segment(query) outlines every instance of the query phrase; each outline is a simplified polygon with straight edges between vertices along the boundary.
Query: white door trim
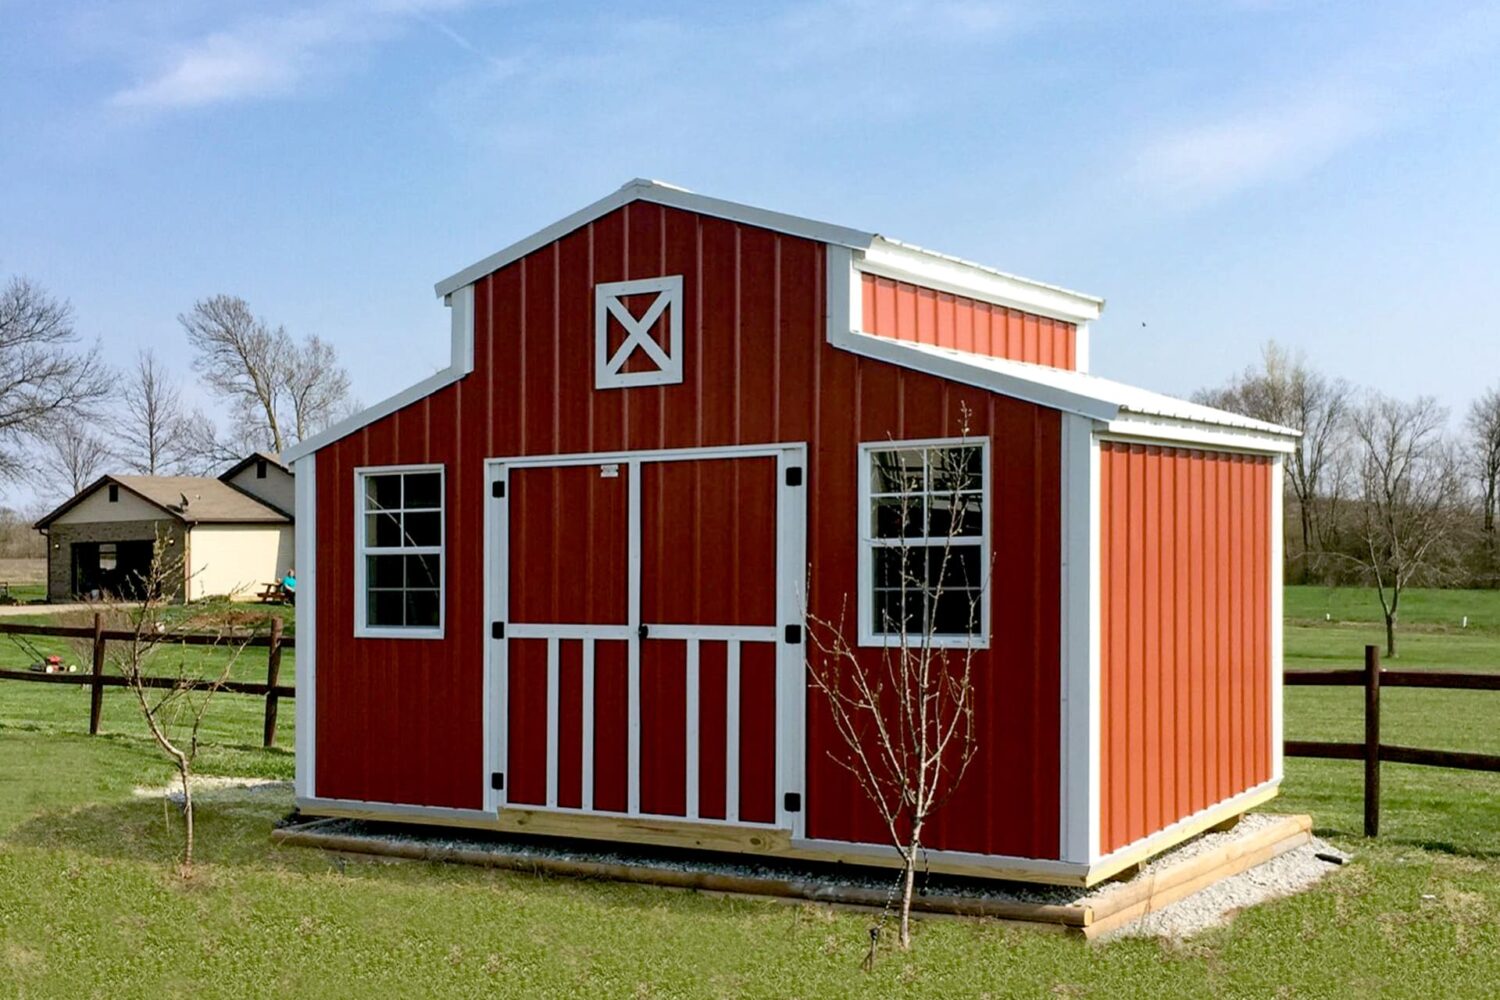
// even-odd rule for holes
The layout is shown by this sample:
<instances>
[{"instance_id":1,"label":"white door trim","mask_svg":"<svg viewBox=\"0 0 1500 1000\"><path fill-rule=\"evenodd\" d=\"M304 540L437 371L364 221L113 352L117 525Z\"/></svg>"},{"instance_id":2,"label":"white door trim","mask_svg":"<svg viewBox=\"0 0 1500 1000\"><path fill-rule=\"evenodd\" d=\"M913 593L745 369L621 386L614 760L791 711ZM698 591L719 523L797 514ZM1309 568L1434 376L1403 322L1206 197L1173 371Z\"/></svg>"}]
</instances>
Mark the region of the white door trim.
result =
<instances>
[{"instance_id":1,"label":"white door trim","mask_svg":"<svg viewBox=\"0 0 1500 1000\"><path fill-rule=\"evenodd\" d=\"M805 684L803 674L805 631L801 585L806 563L805 497L807 488L806 443L796 443L521 456L486 459L484 480L485 540L484 607L484 809L495 812L506 807L506 790L491 787L490 774L507 774L508 640L514 638L547 639L549 659L547 796L545 805L525 804L527 810L641 816L639 796L640 731L639 689L641 593L641 470L645 463L769 457L777 461L776 625L767 626L690 625L646 622L650 638L688 641L691 678L699 641L726 641L726 670L734 674L743 642L775 643L777 649L775 819L773 826L800 836L804 829L805 801L794 812L787 809L789 793L802 799L805 782ZM514 469L613 464L627 467L627 532L628 616L625 625L509 623L509 472ZM557 643L564 638L583 641L586 688L592 688L593 642L603 639L628 642L628 785L626 813L616 814L592 808L591 726L585 740L583 809L562 809L556 805L557 731ZM752 825L738 820L738 692L726 689L726 805L724 820L696 816L696 787L687 789L687 821ZM696 777L696 736L691 723L697 712L689 710L688 782ZM504 622L504 639L492 638L491 623ZM799 628L799 642L785 642L787 626ZM804 470L797 485L789 484L788 468ZM507 484L500 497L493 496L495 483ZM585 705L585 722L591 721L590 705Z\"/></svg>"}]
</instances>

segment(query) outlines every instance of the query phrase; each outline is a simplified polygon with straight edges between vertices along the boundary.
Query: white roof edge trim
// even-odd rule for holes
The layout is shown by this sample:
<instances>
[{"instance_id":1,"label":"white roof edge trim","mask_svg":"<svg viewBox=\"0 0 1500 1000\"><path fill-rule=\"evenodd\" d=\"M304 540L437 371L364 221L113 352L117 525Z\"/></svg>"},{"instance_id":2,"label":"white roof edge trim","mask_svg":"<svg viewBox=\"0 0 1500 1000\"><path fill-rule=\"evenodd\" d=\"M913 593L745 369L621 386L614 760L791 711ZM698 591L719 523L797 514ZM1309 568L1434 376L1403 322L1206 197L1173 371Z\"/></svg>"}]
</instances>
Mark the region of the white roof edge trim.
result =
<instances>
[{"instance_id":1,"label":"white roof edge trim","mask_svg":"<svg viewBox=\"0 0 1500 1000\"><path fill-rule=\"evenodd\" d=\"M859 282L857 251L830 247L827 256L827 338L832 346L857 354L1092 419L1100 432L1151 438L1163 443L1198 444L1215 441L1226 447L1259 452L1284 452L1293 450L1300 432L1084 373L877 336L862 330L863 298Z\"/></svg>"},{"instance_id":2,"label":"white roof edge trim","mask_svg":"<svg viewBox=\"0 0 1500 1000\"><path fill-rule=\"evenodd\" d=\"M1101 317L1104 299L1010 274L979 264L879 236L865 251L857 266L862 271L1077 324L1087 323Z\"/></svg>"},{"instance_id":3,"label":"white roof edge trim","mask_svg":"<svg viewBox=\"0 0 1500 1000\"><path fill-rule=\"evenodd\" d=\"M473 291L472 287L462 287L449 294L451 350L449 366L385 399L362 410L281 452L282 461L289 465L344 437L461 379L473 371L474 363L474 322Z\"/></svg>"},{"instance_id":4,"label":"white roof edge trim","mask_svg":"<svg viewBox=\"0 0 1500 1000\"><path fill-rule=\"evenodd\" d=\"M441 297L475 281L591 222L631 202L644 201L738 222L834 245L864 249L876 239L876 234L698 194L678 186L654 180L637 178L599 200L436 283L434 292Z\"/></svg>"}]
</instances>

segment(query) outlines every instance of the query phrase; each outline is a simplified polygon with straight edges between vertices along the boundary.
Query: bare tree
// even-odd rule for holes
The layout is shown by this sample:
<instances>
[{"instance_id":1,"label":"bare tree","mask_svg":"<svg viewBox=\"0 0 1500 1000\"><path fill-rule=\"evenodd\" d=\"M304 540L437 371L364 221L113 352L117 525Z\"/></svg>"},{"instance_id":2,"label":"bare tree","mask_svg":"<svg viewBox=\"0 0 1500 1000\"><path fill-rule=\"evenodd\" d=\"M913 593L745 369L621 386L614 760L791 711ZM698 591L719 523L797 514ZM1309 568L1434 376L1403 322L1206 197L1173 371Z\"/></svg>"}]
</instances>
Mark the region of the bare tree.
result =
<instances>
[{"instance_id":1,"label":"bare tree","mask_svg":"<svg viewBox=\"0 0 1500 1000\"><path fill-rule=\"evenodd\" d=\"M1348 470L1341 460L1346 452L1348 419L1352 390L1345 381L1328 377L1311 368L1301 354L1292 355L1272 341L1264 345L1261 365L1250 367L1221 388L1195 393L1196 401L1303 431L1295 452L1286 466L1286 484L1296 503L1300 525L1303 582L1309 581L1317 553L1325 549L1347 486Z\"/></svg>"},{"instance_id":2,"label":"bare tree","mask_svg":"<svg viewBox=\"0 0 1500 1000\"><path fill-rule=\"evenodd\" d=\"M14 276L0 292L0 477L15 479L28 469L24 447L50 430L60 417L77 417L92 411L103 401L110 389L109 373L95 348L79 349L69 304L56 299L25 278Z\"/></svg>"},{"instance_id":3,"label":"bare tree","mask_svg":"<svg viewBox=\"0 0 1500 1000\"><path fill-rule=\"evenodd\" d=\"M50 498L52 503L66 491L66 495L76 495L105 472L112 457L108 447L100 437L93 433L83 419L75 417L61 417L41 433L35 463L31 466L28 477L43 497Z\"/></svg>"},{"instance_id":4,"label":"bare tree","mask_svg":"<svg viewBox=\"0 0 1500 1000\"><path fill-rule=\"evenodd\" d=\"M191 877L195 847L195 822L192 776L203 721L214 696L227 680L248 644L248 636L234 633L223 618L202 614L184 616L168 613L183 578L183 559L159 536L145 579L138 581L141 597L128 609L128 640L108 645L114 667L127 683L156 746L170 759L181 785L184 845L181 869L184 877ZM186 646L176 641L186 634L214 635L212 645ZM201 675L202 665L218 660L211 677ZM186 653L194 650L191 661Z\"/></svg>"},{"instance_id":5,"label":"bare tree","mask_svg":"<svg viewBox=\"0 0 1500 1000\"><path fill-rule=\"evenodd\" d=\"M291 406L295 437L300 441L325 428L335 421L349 400L350 383L347 372L339 363L334 347L313 334L293 351L285 369L282 387Z\"/></svg>"},{"instance_id":6,"label":"bare tree","mask_svg":"<svg viewBox=\"0 0 1500 1000\"><path fill-rule=\"evenodd\" d=\"M845 612L835 622L809 615L809 680L828 708L841 745L830 756L849 772L877 811L902 862L900 882L900 946L910 948L910 914L915 876L930 819L956 792L977 750L973 667L989 570L976 561L982 548L973 543L988 512L982 507L978 446L890 450L874 456L882 486L870 512L876 538L874 619L887 640L877 651L861 650L848 638ZM875 928L867 964L873 962L879 927ZM961 419L967 437L968 410Z\"/></svg>"},{"instance_id":7,"label":"bare tree","mask_svg":"<svg viewBox=\"0 0 1500 1000\"><path fill-rule=\"evenodd\" d=\"M143 474L154 475L180 471L187 465L194 445L193 429L182 402L180 386L150 348L138 352L135 368L129 374L121 395L123 411L118 427L122 459L129 468Z\"/></svg>"},{"instance_id":8,"label":"bare tree","mask_svg":"<svg viewBox=\"0 0 1500 1000\"><path fill-rule=\"evenodd\" d=\"M1500 508L1500 386L1489 390L1472 404L1467 418L1467 428L1470 434L1468 445L1470 462L1479 486L1481 505L1481 519L1486 548L1492 559L1496 552L1496 521Z\"/></svg>"},{"instance_id":9,"label":"bare tree","mask_svg":"<svg viewBox=\"0 0 1500 1000\"><path fill-rule=\"evenodd\" d=\"M197 302L191 311L178 317L196 354L193 365L209 385L227 397L236 406L239 417L264 427L267 447L279 453L288 444L280 421L279 397L288 375L296 349L283 327L272 328L266 321L254 315L242 297L218 295Z\"/></svg>"},{"instance_id":10,"label":"bare tree","mask_svg":"<svg viewBox=\"0 0 1500 1000\"><path fill-rule=\"evenodd\" d=\"M1384 615L1387 657L1397 657L1396 632L1401 598L1407 586L1417 583L1439 584L1451 581L1456 564L1456 539L1461 521L1462 485L1453 453L1443 436L1448 412L1428 396L1407 403L1374 393L1354 411L1351 424L1359 449L1358 528L1362 553L1357 557L1376 589Z\"/></svg>"}]
</instances>

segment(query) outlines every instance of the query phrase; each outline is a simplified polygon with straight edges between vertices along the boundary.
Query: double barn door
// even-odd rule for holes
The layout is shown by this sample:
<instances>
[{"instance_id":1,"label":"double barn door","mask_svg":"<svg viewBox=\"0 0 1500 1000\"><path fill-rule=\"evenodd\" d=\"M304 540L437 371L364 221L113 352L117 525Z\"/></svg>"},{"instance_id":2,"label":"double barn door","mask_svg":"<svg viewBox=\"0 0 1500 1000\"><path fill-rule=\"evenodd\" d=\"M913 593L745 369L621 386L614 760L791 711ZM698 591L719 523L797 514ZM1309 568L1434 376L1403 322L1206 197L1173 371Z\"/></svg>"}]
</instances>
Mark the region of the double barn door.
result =
<instances>
[{"instance_id":1,"label":"double barn door","mask_svg":"<svg viewBox=\"0 0 1500 1000\"><path fill-rule=\"evenodd\" d=\"M800 585L804 571L803 449L801 445L515 459L491 462L491 726L491 806L797 828L799 824L803 701Z\"/></svg>"}]
</instances>

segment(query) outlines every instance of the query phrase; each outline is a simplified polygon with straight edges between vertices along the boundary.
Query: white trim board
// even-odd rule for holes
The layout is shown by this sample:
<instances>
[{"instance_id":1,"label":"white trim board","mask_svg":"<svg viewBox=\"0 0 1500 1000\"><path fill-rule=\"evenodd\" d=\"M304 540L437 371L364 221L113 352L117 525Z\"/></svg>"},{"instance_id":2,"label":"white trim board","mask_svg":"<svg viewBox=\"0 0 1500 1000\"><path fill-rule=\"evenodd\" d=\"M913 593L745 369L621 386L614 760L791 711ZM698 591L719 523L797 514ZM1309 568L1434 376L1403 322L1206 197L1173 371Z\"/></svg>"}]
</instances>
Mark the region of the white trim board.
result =
<instances>
[{"instance_id":1,"label":"white trim board","mask_svg":"<svg viewBox=\"0 0 1500 1000\"><path fill-rule=\"evenodd\" d=\"M857 543L857 644L861 647L885 648L900 646L900 635L876 632L873 594L875 551L880 548L900 548L904 544L914 548L941 547L946 540L941 536L924 536L885 540L875 538L872 529L872 503L877 495L871 493L871 455L881 451L968 447L979 447L981 456L981 485L980 492L982 524L980 537L955 537L946 541L949 545L979 548L984 575L981 588L979 632L975 634L929 634L916 637L917 643L934 649L985 650L991 646L992 593L990 586L993 573L991 527L995 513L992 500L990 441L988 436L899 440L894 439L860 442L857 446ZM908 645L914 637L908 633Z\"/></svg>"},{"instance_id":2,"label":"white trim board","mask_svg":"<svg viewBox=\"0 0 1500 1000\"><path fill-rule=\"evenodd\" d=\"M1100 754L1099 531L1099 449L1090 420L1074 415L1064 416L1061 452L1063 523L1061 589L1060 728L1059 857L1070 862L1089 863L1098 857Z\"/></svg>"},{"instance_id":3,"label":"white trim board","mask_svg":"<svg viewBox=\"0 0 1500 1000\"><path fill-rule=\"evenodd\" d=\"M442 639L445 635L448 572L446 534L447 520L446 470L441 462L382 466L360 466L353 469L353 554L354 622L353 637L358 638L411 639ZM365 504L364 480L372 476L408 474L436 473L439 478L439 543L435 546L404 546L372 549L366 541L367 511ZM372 626L367 624L368 604L366 589L366 556L383 555L438 555L438 623L436 627L420 626Z\"/></svg>"},{"instance_id":4,"label":"white trim board","mask_svg":"<svg viewBox=\"0 0 1500 1000\"><path fill-rule=\"evenodd\" d=\"M738 818L738 686L734 679L743 642L770 644L777 649L775 821L764 826L800 833L805 812L786 810L786 793L803 791L803 645L784 641L785 626L803 623L801 597L788 584L802 577L791 568L805 565L805 507L800 498L806 485L788 486L786 472L791 463L806 468L806 443L790 442L773 444L487 458L485 484L486 618L481 624L485 632L484 725L485 808L504 812L508 805L506 791L489 788L491 772L507 773L506 696L510 640L526 638L546 640L548 654L546 804L515 803L520 810L682 821L686 823L748 825ZM776 622L759 626L695 625L644 622L641 617L641 473L645 464L723 459L776 459L777 495ZM509 510L512 490L495 497L490 483L508 482L513 469L604 466L618 465L627 485L628 611L624 624L517 623L510 621ZM701 641L726 641L726 814L723 820L696 815L696 727L688 726L686 816L645 813L640 806L640 643L654 640L687 641L689 684L696 679L697 651ZM591 684L593 643L599 640L627 642L627 800L624 812L595 809L592 802L592 756L583 757L584 805L563 808L556 802L558 643L565 639L583 642L585 689ZM504 637L496 640L490 630L492 622L505 622ZM644 640L637 630L643 624L648 631Z\"/></svg>"},{"instance_id":5,"label":"white trim board","mask_svg":"<svg viewBox=\"0 0 1500 1000\"><path fill-rule=\"evenodd\" d=\"M316 456L308 453L299 459L294 480L295 499L294 544L298 591L294 609L297 637L295 649L295 691L294 785L297 797L311 799L315 794L316 734L316 703L317 589L316 556L317 525Z\"/></svg>"},{"instance_id":6,"label":"white trim board","mask_svg":"<svg viewBox=\"0 0 1500 1000\"><path fill-rule=\"evenodd\" d=\"M742 223L815 241L851 247L867 248L876 237L871 233L694 193L683 188L653 180L636 178L612 193L436 283L435 292L440 296L452 293L591 222L629 203L643 201Z\"/></svg>"},{"instance_id":7,"label":"white trim board","mask_svg":"<svg viewBox=\"0 0 1500 1000\"><path fill-rule=\"evenodd\" d=\"M282 452L282 459L289 464L438 391L472 372L474 365L474 288L467 287L456 290L445 299L450 311L450 365L415 384L338 422L321 432L303 440Z\"/></svg>"}]
</instances>

